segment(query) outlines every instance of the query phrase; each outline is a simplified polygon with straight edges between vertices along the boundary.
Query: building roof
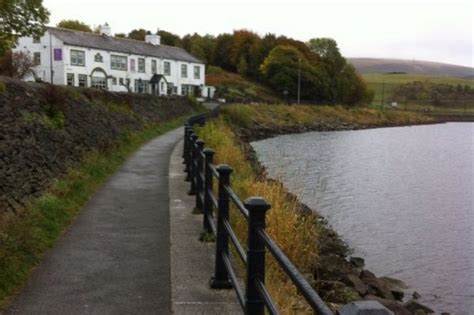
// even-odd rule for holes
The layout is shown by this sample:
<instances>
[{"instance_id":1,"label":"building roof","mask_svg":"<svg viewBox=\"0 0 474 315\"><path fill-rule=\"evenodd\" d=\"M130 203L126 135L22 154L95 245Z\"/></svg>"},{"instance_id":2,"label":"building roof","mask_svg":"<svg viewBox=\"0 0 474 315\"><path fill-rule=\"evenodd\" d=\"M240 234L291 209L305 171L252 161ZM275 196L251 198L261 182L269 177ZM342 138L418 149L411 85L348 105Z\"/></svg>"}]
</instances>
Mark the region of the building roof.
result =
<instances>
[{"instance_id":1,"label":"building roof","mask_svg":"<svg viewBox=\"0 0 474 315\"><path fill-rule=\"evenodd\" d=\"M166 77L160 74L154 74L150 80L149 83L152 84L156 84L160 82L160 80L164 79L167 84L167 82Z\"/></svg>"},{"instance_id":2,"label":"building roof","mask_svg":"<svg viewBox=\"0 0 474 315\"><path fill-rule=\"evenodd\" d=\"M204 63L192 55L182 48L164 45L160 45L156 46L142 41L120 38L116 38L98 34L53 27L47 27L47 30L53 35L66 44L75 46L99 49L123 53L141 55L153 57L197 63Z\"/></svg>"}]
</instances>

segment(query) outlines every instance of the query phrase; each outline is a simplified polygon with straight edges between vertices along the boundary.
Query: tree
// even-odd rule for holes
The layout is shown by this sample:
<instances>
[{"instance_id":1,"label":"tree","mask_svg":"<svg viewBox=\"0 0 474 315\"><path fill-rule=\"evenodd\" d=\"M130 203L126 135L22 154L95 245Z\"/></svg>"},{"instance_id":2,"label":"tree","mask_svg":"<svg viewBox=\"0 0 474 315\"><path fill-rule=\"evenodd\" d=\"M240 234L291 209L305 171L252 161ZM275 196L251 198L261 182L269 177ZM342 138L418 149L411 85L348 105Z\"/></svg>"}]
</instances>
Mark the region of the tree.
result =
<instances>
[{"instance_id":1,"label":"tree","mask_svg":"<svg viewBox=\"0 0 474 315\"><path fill-rule=\"evenodd\" d=\"M146 41L145 40L146 35L150 35L152 34L151 32L141 28L139 29L135 29L130 32L129 31L128 38L131 39L142 41Z\"/></svg>"},{"instance_id":2,"label":"tree","mask_svg":"<svg viewBox=\"0 0 474 315\"><path fill-rule=\"evenodd\" d=\"M236 65L232 61L230 56L233 43L233 35L226 33L219 35L216 39L214 50L212 56L212 64L220 67L228 71L236 72Z\"/></svg>"},{"instance_id":3,"label":"tree","mask_svg":"<svg viewBox=\"0 0 474 315\"><path fill-rule=\"evenodd\" d=\"M93 33L91 32L93 32L92 28L88 25L78 20L61 20L57 25L57 27L85 32Z\"/></svg>"},{"instance_id":4,"label":"tree","mask_svg":"<svg viewBox=\"0 0 474 315\"><path fill-rule=\"evenodd\" d=\"M317 101L325 101L326 99L324 82L317 68L313 66L297 48L292 46L276 46L269 54L260 67L260 70L266 83L281 94L284 90L288 90L288 95L293 98L297 97L298 81L298 71L300 65L301 67L301 96L303 99Z\"/></svg>"},{"instance_id":5,"label":"tree","mask_svg":"<svg viewBox=\"0 0 474 315\"><path fill-rule=\"evenodd\" d=\"M44 26L49 20L49 12L43 5L42 0L2 0L0 3L0 56L4 55L15 43L18 37L27 36L31 36L40 37L44 32Z\"/></svg>"},{"instance_id":6,"label":"tree","mask_svg":"<svg viewBox=\"0 0 474 315\"><path fill-rule=\"evenodd\" d=\"M28 76L35 74L34 70L36 65L31 57L28 53L20 52L14 52L10 51L6 54L0 60L0 74L3 75L18 79L23 79Z\"/></svg>"},{"instance_id":7,"label":"tree","mask_svg":"<svg viewBox=\"0 0 474 315\"><path fill-rule=\"evenodd\" d=\"M119 38L127 38L127 34L123 33L116 33L114 36L114 37Z\"/></svg>"},{"instance_id":8,"label":"tree","mask_svg":"<svg viewBox=\"0 0 474 315\"><path fill-rule=\"evenodd\" d=\"M164 45L174 46L178 47L182 47L182 41L180 37L180 36L177 35L163 30L159 30L157 34L160 35L161 39L161 43Z\"/></svg>"},{"instance_id":9,"label":"tree","mask_svg":"<svg viewBox=\"0 0 474 315\"><path fill-rule=\"evenodd\" d=\"M230 51L230 55L232 63L236 66L238 71L241 75L246 76L252 78L256 78L258 74L258 69L259 65L256 57L256 52L259 45L262 39L255 33L247 30L237 30L239 31L234 31L233 36L232 46ZM245 69L239 69L239 65L245 65Z\"/></svg>"}]
</instances>

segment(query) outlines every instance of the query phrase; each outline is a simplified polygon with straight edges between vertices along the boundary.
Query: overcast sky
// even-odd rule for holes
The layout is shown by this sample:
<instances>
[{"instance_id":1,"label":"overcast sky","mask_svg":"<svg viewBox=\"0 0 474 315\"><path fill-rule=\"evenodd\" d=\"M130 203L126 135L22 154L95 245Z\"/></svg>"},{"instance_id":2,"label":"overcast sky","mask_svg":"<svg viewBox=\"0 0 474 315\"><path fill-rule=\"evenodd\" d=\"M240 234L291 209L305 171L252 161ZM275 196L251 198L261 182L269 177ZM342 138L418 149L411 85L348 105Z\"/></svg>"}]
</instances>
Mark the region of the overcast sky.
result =
<instances>
[{"instance_id":1,"label":"overcast sky","mask_svg":"<svg viewBox=\"0 0 474 315\"><path fill-rule=\"evenodd\" d=\"M316 37L331 37L337 41L342 52L347 57L373 57L410 59L436 61L469 66L473 67L474 37L474 0L284 0L125 0L44 0L44 5L51 11L50 24L54 25L62 19L78 19L90 25L96 25L108 22L112 28L112 33L127 32L135 28L144 28L154 31L158 28L181 35L196 32L203 35L207 33L215 35L243 28L251 30L263 35L267 33L283 34L304 41Z\"/></svg>"}]
</instances>

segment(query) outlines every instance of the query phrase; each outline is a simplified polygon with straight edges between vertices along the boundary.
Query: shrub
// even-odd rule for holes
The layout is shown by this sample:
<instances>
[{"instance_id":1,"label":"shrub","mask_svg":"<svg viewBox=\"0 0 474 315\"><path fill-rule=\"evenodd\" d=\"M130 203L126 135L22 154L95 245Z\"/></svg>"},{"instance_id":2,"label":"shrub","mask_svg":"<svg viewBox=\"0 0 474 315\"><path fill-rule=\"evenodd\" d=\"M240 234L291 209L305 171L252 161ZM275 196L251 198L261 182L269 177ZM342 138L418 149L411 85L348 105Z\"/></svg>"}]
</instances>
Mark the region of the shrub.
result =
<instances>
[{"instance_id":1,"label":"shrub","mask_svg":"<svg viewBox=\"0 0 474 315\"><path fill-rule=\"evenodd\" d=\"M28 53L20 52L12 52L10 51L4 56L0 60L0 74L14 78L23 79L27 76L35 74L34 70L36 65L31 57Z\"/></svg>"},{"instance_id":2,"label":"shrub","mask_svg":"<svg viewBox=\"0 0 474 315\"><path fill-rule=\"evenodd\" d=\"M0 82L0 94L1 94L6 91L6 87L5 84L4 84Z\"/></svg>"}]
</instances>

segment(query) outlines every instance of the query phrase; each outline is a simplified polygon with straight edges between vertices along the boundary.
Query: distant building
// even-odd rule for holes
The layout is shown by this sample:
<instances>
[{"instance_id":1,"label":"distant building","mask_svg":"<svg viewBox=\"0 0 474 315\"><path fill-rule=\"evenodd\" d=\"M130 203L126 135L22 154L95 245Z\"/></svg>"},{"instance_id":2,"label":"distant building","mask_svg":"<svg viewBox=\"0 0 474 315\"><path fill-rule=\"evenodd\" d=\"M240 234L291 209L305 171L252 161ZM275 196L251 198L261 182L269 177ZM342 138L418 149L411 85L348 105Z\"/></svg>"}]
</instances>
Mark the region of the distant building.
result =
<instances>
[{"instance_id":1,"label":"distant building","mask_svg":"<svg viewBox=\"0 0 474 315\"><path fill-rule=\"evenodd\" d=\"M202 95L207 97L210 89L205 86L205 64L181 48L160 44L160 35L147 35L145 42L120 38L111 37L111 28L106 24L100 27L100 34L89 33L53 27L47 27L44 35L40 38L26 37L20 38L14 51L20 51L29 53L37 64L36 75L27 80L39 79L53 84L95 88L123 92L147 93L159 95Z\"/></svg>"}]
</instances>

